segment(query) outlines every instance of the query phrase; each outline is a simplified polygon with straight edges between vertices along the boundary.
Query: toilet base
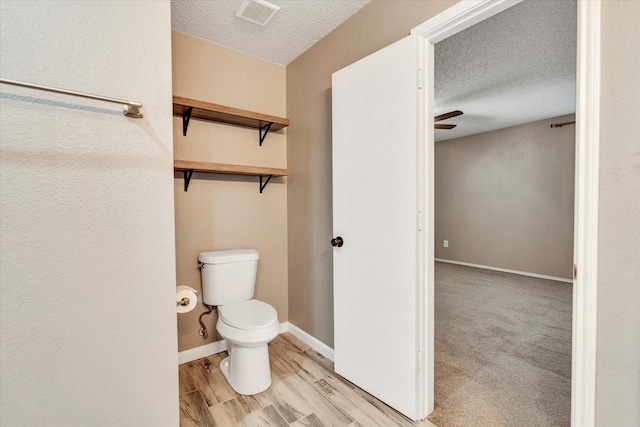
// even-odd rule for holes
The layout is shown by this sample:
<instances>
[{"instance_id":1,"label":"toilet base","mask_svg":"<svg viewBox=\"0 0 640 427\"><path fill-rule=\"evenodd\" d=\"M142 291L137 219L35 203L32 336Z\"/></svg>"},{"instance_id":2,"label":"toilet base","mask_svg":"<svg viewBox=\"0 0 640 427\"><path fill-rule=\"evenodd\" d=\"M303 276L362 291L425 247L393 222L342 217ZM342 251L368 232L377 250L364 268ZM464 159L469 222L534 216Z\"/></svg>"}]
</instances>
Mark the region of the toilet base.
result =
<instances>
[{"instance_id":1,"label":"toilet base","mask_svg":"<svg viewBox=\"0 0 640 427\"><path fill-rule=\"evenodd\" d=\"M267 344L255 347L243 347L234 345L228 342L229 346L229 356L223 359L220 364L220 369L230 386L238 393L244 395L252 395L260 393L268 389L272 382L270 370L270 366L268 348Z\"/></svg>"}]
</instances>

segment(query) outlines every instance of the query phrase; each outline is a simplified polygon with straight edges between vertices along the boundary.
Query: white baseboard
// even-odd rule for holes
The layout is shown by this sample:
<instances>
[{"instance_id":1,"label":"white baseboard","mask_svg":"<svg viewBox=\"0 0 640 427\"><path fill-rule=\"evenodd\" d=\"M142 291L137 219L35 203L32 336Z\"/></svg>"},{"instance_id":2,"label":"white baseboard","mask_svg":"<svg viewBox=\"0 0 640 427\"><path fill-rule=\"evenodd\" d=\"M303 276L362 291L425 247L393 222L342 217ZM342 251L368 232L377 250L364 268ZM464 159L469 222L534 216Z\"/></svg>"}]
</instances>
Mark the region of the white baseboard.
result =
<instances>
[{"instance_id":1,"label":"white baseboard","mask_svg":"<svg viewBox=\"0 0 640 427\"><path fill-rule=\"evenodd\" d=\"M446 263L461 265L471 267L503 272L520 275L544 279L558 281L568 283L573 283L572 279L568 279L559 277L526 272L495 267L475 264L458 261L436 258L435 257L435 261Z\"/></svg>"},{"instance_id":2,"label":"white baseboard","mask_svg":"<svg viewBox=\"0 0 640 427\"><path fill-rule=\"evenodd\" d=\"M190 349L178 352L178 365L183 364L205 357L222 352L227 350L227 346L225 340L220 340ZM287 332L289 329L289 322L280 323L281 328L280 333Z\"/></svg>"},{"instance_id":3,"label":"white baseboard","mask_svg":"<svg viewBox=\"0 0 640 427\"><path fill-rule=\"evenodd\" d=\"M289 328L290 324L289 322L284 322L280 324L281 328L280 329L280 333L289 332Z\"/></svg>"},{"instance_id":4,"label":"white baseboard","mask_svg":"<svg viewBox=\"0 0 640 427\"><path fill-rule=\"evenodd\" d=\"M287 322L288 324L288 331L297 338L309 345L313 349L325 357L333 362L334 360L334 349L333 349L327 345L291 323Z\"/></svg>"},{"instance_id":5,"label":"white baseboard","mask_svg":"<svg viewBox=\"0 0 640 427\"><path fill-rule=\"evenodd\" d=\"M225 340L220 340L197 347L182 351L178 353L178 365L186 363L205 357L222 352L227 350L227 346Z\"/></svg>"}]
</instances>

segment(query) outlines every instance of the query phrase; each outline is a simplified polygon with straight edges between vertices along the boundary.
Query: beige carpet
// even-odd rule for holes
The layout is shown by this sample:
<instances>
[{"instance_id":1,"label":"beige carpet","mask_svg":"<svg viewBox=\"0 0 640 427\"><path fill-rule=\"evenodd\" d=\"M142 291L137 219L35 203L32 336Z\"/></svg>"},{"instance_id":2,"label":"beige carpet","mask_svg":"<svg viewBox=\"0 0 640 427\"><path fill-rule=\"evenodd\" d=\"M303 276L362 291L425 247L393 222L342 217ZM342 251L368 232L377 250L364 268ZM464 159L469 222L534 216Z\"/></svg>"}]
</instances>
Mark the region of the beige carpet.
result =
<instances>
[{"instance_id":1,"label":"beige carpet","mask_svg":"<svg viewBox=\"0 0 640 427\"><path fill-rule=\"evenodd\" d=\"M439 427L504 426L570 426L572 284L436 262L435 279L435 410L428 419Z\"/></svg>"}]
</instances>

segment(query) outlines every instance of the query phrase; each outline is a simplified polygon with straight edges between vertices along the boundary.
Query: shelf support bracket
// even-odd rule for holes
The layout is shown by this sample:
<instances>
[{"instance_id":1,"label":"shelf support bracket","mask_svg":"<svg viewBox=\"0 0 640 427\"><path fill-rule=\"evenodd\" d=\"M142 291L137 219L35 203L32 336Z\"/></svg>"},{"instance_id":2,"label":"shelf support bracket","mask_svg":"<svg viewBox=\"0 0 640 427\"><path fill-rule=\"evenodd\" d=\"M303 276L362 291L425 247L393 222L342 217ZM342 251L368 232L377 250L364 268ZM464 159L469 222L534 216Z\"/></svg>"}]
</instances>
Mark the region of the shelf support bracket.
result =
<instances>
[{"instance_id":1,"label":"shelf support bracket","mask_svg":"<svg viewBox=\"0 0 640 427\"><path fill-rule=\"evenodd\" d=\"M273 175L267 175L267 176L260 175L260 193L263 193L264 188L266 187ZM263 178L264 178L266 177L266 181L263 182Z\"/></svg>"},{"instance_id":2,"label":"shelf support bracket","mask_svg":"<svg viewBox=\"0 0 640 427\"><path fill-rule=\"evenodd\" d=\"M187 130L193 108L194 107L188 107L186 111L184 112L182 116L183 120L183 136L187 136Z\"/></svg>"},{"instance_id":3,"label":"shelf support bracket","mask_svg":"<svg viewBox=\"0 0 640 427\"><path fill-rule=\"evenodd\" d=\"M270 129L273 124L273 122L269 122L264 126L259 128L259 138L260 146L262 146L264 140Z\"/></svg>"},{"instance_id":4,"label":"shelf support bracket","mask_svg":"<svg viewBox=\"0 0 640 427\"><path fill-rule=\"evenodd\" d=\"M187 169L189 170L184 170L184 190L185 192L188 191L189 184L193 174L194 170L195 169Z\"/></svg>"}]
</instances>

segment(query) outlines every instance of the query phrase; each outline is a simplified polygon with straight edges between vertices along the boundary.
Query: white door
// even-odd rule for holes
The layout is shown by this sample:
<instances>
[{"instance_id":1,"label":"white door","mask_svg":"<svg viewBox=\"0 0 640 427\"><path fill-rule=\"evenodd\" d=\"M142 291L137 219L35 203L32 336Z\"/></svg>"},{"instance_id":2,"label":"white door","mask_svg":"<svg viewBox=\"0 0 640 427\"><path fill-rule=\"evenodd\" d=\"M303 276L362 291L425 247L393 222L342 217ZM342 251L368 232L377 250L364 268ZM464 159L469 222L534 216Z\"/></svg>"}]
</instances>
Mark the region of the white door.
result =
<instances>
[{"instance_id":1,"label":"white door","mask_svg":"<svg viewBox=\"0 0 640 427\"><path fill-rule=\"evenodd\" d=\"M418 286L417 279L418 228L417 71L417 49L412 38L407 37L333 74L332 96L333 100L333 223L334 239L341 236L343 244L334 248L335 371L358 386L412 419L418 418L420 401L423 391L419 390Z\"/></svg>"}]
</instances>

